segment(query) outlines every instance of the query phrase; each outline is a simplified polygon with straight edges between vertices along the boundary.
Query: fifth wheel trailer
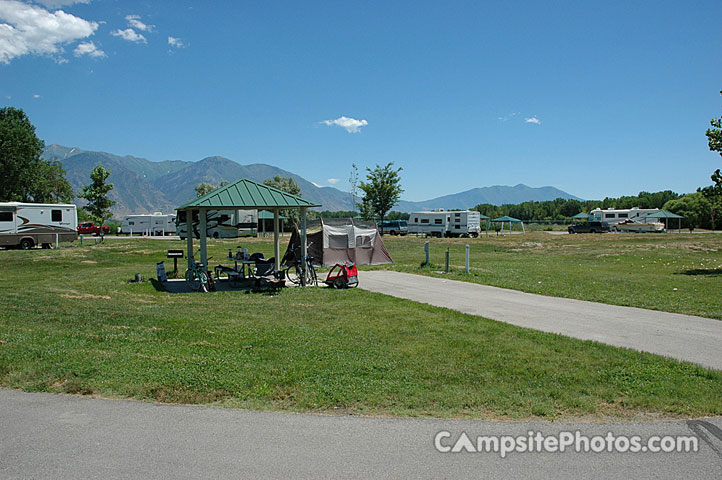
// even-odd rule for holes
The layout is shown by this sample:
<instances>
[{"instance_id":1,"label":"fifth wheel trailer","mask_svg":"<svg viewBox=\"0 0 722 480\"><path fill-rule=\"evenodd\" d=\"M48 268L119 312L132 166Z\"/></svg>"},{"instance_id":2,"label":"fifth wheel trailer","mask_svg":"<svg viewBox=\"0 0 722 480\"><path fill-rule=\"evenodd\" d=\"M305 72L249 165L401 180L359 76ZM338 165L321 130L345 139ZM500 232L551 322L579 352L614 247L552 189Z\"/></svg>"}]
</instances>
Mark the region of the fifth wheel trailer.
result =
<instances>
[{"instance_id":1,"label":"fifth wheel trailer","mask_svg":"<svg viewBox=\"0 0 722 480\"><path fill-rule=\"evenodd\" d=\"M77 239L77 213L76 206L71 204L47 204L9 202L0 204L0 246L7 247L18 247L27 249L40 245L48 249L57 242L70 242Z\"/></svg>"},{"instance_id":2,"label":"fifth wheel trailer","mask_svg":"<svg viewBox=\"0 0 722 480\"><path fill-rule=\"evenodd\" d=\"M121 227L121 233L129 234L150 235L163 235L176 233L176 216L173 214L164 214L157 212L153 214L147 214L129 215L124 218Z\"/></svg>"}]
</instances>

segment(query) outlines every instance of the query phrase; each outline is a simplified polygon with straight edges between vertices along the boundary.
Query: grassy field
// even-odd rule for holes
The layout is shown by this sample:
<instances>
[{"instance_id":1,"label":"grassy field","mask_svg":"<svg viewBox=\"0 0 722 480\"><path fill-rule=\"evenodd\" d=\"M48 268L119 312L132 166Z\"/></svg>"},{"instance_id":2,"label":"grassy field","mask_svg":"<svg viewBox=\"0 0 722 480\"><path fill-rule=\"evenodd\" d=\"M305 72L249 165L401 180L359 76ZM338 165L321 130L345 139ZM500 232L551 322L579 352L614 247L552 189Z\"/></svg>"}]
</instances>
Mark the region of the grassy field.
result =
<instances>
[{"instance_id":1,"label":"grassy field","mask_svg":"<svg viewBox=\"0 0 722 480\"><path fill-rule=\"evenodd\" d=\"M150 279L167 248L178 248L179 241L135 240L107 240L104 245L66 248L50 251L0 251L5 278L0 287L0 386L35 391L49 391L166 402L211 404L252 409L470 418L645 418L686 417L722 414L722 373L646 354L524 329L463 314L360 290L288 289L275 296L236 292L176 295L159 291L151 282L129 283L136 272ZM533 266L544 257L546 237L474 240L473 252L485 250L492 259L523 257L522 252L530 252ZM387 243L398 261L413 270L423 241L390 239ZM701 263L700 258L720 258L710 245L720 238L693 238L687 242L701 242L706 250L675 248ZM220 260L238 241L211 242L211 255ZM268 240L241 240L249 249L270 254L271 246ZM550 237L554 252L566 256L564 243L588 241L579 237L558 240ZM644 250L643 243L662 241L631 238L645 252L666 254L670 247ZM465 242L441 241L436 244L462 246ZM719 280L717 275L702 275L702 281ZM508 268L526 263L520 259L506 264ZM524 246L525 242L540 242L542 246Z\"/></svg>"},{"instance_id":2,"label":"grassy field","mask_svg":"<svg viewBox=\"0 0 722 480\"><path fill-rule=\"evenodd\" d=\"M396 264L392 269L437 276L444 270L446 249L450 248L451 278L541 294L695 315L722 319L722 234L606 234L554 235L544 232L536 232L523 235L481 237L477 239L430 239L431 267L419 268L424 259L424 238L383 237ZM470 274L464 273L464 247L470 245Z\"/></svg>"}]
</instances>

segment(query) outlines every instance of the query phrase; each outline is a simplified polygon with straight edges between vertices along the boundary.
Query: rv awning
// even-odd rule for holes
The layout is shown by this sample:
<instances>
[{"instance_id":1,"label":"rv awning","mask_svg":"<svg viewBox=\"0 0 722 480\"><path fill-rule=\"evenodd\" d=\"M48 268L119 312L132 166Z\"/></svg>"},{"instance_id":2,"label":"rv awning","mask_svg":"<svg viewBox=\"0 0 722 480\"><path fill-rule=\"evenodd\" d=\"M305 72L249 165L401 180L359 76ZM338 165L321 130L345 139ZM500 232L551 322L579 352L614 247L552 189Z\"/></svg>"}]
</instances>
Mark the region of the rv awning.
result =
<instances>
[{"instance_id":1,"label":"rv awning","mask_svg":"<svg viewBox=\"0 0 722 480\"><path fill-rule=\"evenodd\" d=\"M573 219L582 219L586 220L589 218L589 214L588 214L584 212L581 212L571 217Z\"/></svg>"},{"instance_id":2,"label":"rv awning","mask_svg":"<svg viewBox=\"0 0 722 480\"><path fill-rule=\"evenodd\" d=\"M278 231L279 209L296 208L301 210L302 217L305 221L305 212L307 208L322 206L302 198L245 178L242 178L193 200L175 209L188 212L186 216L187 222L189 222L187 240L189 267L193 252L193 238L191 225L192 219L191 212L198 211L200 220L200 245L201 263L207 266L206 225L205 213L209 210L226 210L247 209L270 210L274 215L274 250L277 270L280 269L280 241ZM305 248L305 228L303 232L303 242Z\"/></svg>"}]
</instances>

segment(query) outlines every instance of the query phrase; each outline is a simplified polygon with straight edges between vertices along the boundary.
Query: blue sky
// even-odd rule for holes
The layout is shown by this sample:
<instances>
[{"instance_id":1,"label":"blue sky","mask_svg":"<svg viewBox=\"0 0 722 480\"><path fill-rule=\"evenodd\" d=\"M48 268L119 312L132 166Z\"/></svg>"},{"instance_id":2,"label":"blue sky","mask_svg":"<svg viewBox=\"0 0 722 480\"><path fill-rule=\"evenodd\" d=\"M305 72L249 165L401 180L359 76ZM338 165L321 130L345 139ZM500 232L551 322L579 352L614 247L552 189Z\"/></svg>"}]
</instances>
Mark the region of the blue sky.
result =
<instances>
[{"instance_id":1,"label":"blue sky","mask_svg":"<svg viewBox=\"0 0 722 480\"><path fill-rule=\"evenodd\" d=\"M102 0L33 2L0 0L0 104L25 109L44 142L159 160L176 159L195 161L216 154L243 163L268 163L299 174L315 183L347 190L352 162L362 168L392 161L401 168L405 200L421 200L487 185L552 185L586 199L668 189L686 193L709 183L709 175L722 165L721 156L708 151L704 133L711 118L722 116L722 5L721 1L531 2L394 2L122 1Z\"/></svg>"}]
</instances>

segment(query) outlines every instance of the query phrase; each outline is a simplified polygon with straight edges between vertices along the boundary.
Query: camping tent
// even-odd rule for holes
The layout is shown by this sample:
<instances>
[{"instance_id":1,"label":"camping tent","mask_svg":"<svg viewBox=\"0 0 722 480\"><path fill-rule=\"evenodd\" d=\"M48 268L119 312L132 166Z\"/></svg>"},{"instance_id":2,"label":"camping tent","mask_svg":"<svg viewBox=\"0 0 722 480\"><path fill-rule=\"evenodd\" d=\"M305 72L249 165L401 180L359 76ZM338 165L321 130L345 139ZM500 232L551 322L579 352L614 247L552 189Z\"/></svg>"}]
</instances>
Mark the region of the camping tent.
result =
<instances>
[{"instance_id":1,"label":"camping tent","mask_svg":"<svg viewBox=\"0 0 722 480\"><path fill-rule=\"evenodd\" d=\"M358 265L376 265L393 263L375 223L348 218L342 219L322 219L308 222L307 229L308 255L315 265L331 266L348 262ZM301 236L297 227L293 232L292 236L283 259L283 264L289 266L297 256L301 245Z\"/></svg>"},{"instance_id":2,"label":"camping tent","mask_svg":"<svg viewBox=\"0 0 722 480\"><path fill-rule=\"evenodd\" d=\"M496 218L491 220L491 222L500 222L502 225L502 234L503 232L503 227L504 223L508 222L509 224L509 231L511 234L511 227L512 223L520 223L522 228L522 230L525 234L525 230L524 226L523 221L520 220L512 217L507 216L503 216L503 217Z\"/></svg>"}]
</instances>

